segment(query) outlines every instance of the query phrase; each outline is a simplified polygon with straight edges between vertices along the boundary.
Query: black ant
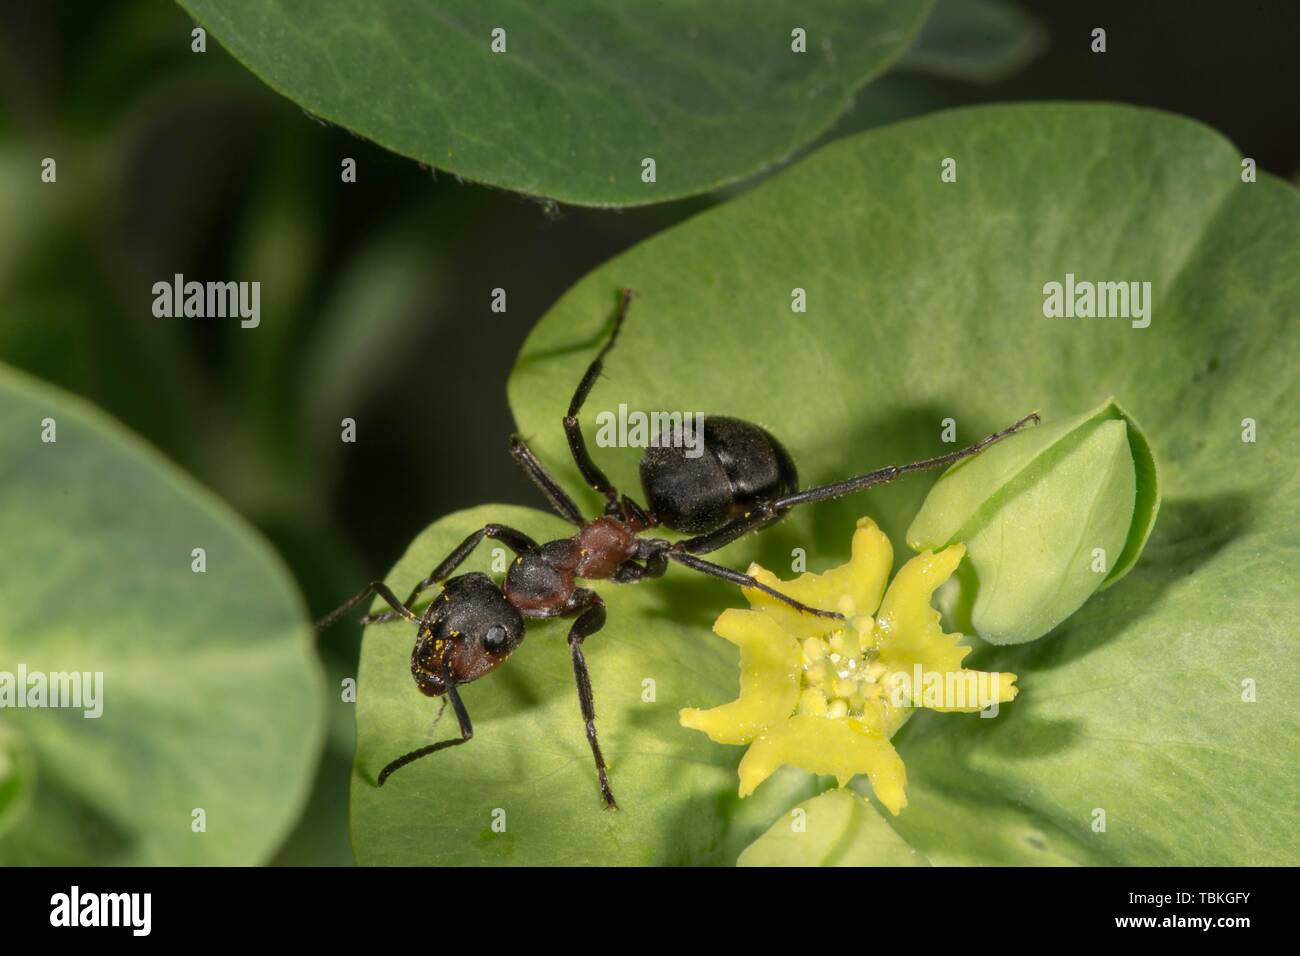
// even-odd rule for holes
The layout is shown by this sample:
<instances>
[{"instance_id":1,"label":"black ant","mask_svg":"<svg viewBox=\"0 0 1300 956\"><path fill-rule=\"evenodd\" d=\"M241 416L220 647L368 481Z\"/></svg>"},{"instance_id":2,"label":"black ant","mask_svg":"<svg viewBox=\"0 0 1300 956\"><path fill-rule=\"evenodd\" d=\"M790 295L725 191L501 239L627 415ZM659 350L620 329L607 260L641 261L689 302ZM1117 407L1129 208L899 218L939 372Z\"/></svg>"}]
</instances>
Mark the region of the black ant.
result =
<instances>
[{"instance_id":1,"label":"black ant","mask_svg":"<svg viewBox=\"0 0 1300 956\"><path fill-rule=\"evenodd\" d=\"M622 584L663 576L670 561L746 588L758 589L804 613L841 619L841 614L807 606L745 575L698 557L776 522L797 505L831 499L895 480L905 474L949 465L968 457L1039 418L1034 413L964 449L902 466L891 466L823 486L799 491L796 466L785 448L764 428L732 417L704 417L701 454L691 458L680 433L660 437L642 454L640 474L648 509L618 491L591 457L577 417L618 337L634 293L625 289L608 339L579 382L563 422L570 450L585 482L607 499L603 515L586 522L575 503L518 435L512 439L511 453L556 511L579 529L573 537L539 544L519 530L492 523L467 536L401 603L385 583L375 582L315 625L321 630L376 593L393 609L363 618L365 625L403 617L419 627L410 667L418 688L429 697L448 696L458 720L460 736L416 749L390 762L377 777L380 786L397 770L426 755L470 740L474 729L456 687L478 679L503 663L524 639L525 618L576 617L568 636L581 711L606 807L617 807L597 738L591 681L582 649L583 641L606 624L605 604L596 591L576 585L578 580L608 580ZM501 587L480 571L448 578L486 536L517 552ZM439 583L443 589L421 615L411 609L422 592ZM659 525L693 536L675 541L641 535Z\"/></svg>"}]
</instances>

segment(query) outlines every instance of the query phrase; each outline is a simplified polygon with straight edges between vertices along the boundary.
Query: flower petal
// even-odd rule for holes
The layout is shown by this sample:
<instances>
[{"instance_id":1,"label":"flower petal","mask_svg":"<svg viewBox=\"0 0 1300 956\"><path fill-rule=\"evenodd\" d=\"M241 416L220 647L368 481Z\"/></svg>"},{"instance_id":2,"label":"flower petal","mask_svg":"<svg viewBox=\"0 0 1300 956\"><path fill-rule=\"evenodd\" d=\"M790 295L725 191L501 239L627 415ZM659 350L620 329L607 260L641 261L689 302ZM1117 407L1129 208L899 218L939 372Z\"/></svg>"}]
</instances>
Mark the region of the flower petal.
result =
<instances>
[{"instance_id":1,"label":"flower petal","mask_svg":"<svg viewBox=\"0 0 1300 956\"><path fill-rule=\"evenodd\" d=\"M964 554L964 546L957 543L937 553L923 552L904 564L885 593L876 621L880 642L880 660L895 670L908 670L917 662L928 670L944 672L960 670L962 661L972 649L958 643L962 635L944 633L939 614L930 604L934 592L956 569Z\"/></svg>"},{"instance_id":2,"label":"flower petal","mask_svg":"<svg viewBox=\"0 0 1300 956\"><path fill-rule=\"evenodd\" d=\"M740 648L740 693L737 700L708 710L685 708L678 713L682 726L703 731L720 744L746 744L768 726L789 717L798 702L801 653L800 644L767 615L754 610L728 609L715 621L714 632Z\"/></svg>"},{"instance_id":3,"label":"flower petal","mask_svg":"<svg viewBox=\"0 0 1300 956\"><path fill-rule=\"evenodd\" d=\"M850 560L845 564L818 574L806 572L796 579L785 581L757 565L751 565L749 573L762 583L810 606L851 615L871 615L879 605L893 561L893 549L888 539L871 518L859 518L852 542ZM744 594L752 606L770 614L792 633L801 636L820 636L843 626L842 622L800 613L757 589L745 589Z\"/></svg>"},{"instance_id":4,"label":"flower petal","mask_svg":"<svg viewBox=\"0 0 1300 956\"><path fill-rule=\"evenodd\" d=\"M955 544L937 553L926 551L909 560L898 572L883 599L876 622L880 648L880 662L915 685L916 667L922 671L922 686L912 686L910 705L945 711L978 711L994 701L1009 701L1016 696L1015 674L966 670L961 665L971 648L960 643L962 634L943 632L939 612L930 605L933 593L957 568L965 552L964 546Z\"/></svg>"},{"instance_id":5,"label":"flower petal","mask_svg":"<svg viewBox=\"0 0 1300 956\"><path fill-rule=\"evenodd\" d=\"M889 741L868 731L861 722L851 719L831 719L813 716L795 716L766 730L753 741L739 765L740 797L747 796L782 765L797 767L817 774L833 774L842 787L859 772L867 775L879 800L896 816L907 803L905 792L906 770L902 760Z\"/></svg>"}]
</instances>

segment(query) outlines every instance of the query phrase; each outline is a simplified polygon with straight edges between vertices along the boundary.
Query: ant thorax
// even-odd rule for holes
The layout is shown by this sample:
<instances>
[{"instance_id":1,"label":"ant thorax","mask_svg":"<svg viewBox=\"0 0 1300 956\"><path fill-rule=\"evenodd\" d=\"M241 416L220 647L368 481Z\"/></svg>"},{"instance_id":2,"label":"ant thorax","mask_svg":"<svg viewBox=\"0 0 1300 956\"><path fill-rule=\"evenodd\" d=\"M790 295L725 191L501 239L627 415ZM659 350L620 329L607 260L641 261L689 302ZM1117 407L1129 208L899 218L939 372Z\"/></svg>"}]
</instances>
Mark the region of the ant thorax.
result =
<instances>
[{"instance_id":1,"label":"ant thorax","mask_svg":"<svg viewBox=\"0 0 1300 956\"><path fill-rule=\"evenodd\" d=\"M576 579L607 579L626 561L637 553L636 534L627 524L616 518L604 516L586 525L572 538L551 541L518 556L508 569L504 587L508 601L527 616L546 617L565 612L577 589Z\"/></svg>"},{"instance_id":2,"label":"ant thorax","mask_svg":"<svg viewBox=\"0 0 1300 956\"><path fill-rule=\"evenodd\" d=\"M519 554L507 570L504 589L507 600L527 617L547 617L562 613L576 589L572 567L573 541L565 539L549 542L535 549Z\"/></svg>"},{"instance_id":3,"label":"ant thorax","mask_svg":"<svg viewBox=\"0 0 1300 956\"><path fill-rule=\"evenodd\" d=\"M595 520L582 528L573 540L576 550L574 572L577 577L587 579L607 579L626 561L634 556L637 550L636 534L628 524L614 517L606 516Z\"/></svg>"}]
</instances>

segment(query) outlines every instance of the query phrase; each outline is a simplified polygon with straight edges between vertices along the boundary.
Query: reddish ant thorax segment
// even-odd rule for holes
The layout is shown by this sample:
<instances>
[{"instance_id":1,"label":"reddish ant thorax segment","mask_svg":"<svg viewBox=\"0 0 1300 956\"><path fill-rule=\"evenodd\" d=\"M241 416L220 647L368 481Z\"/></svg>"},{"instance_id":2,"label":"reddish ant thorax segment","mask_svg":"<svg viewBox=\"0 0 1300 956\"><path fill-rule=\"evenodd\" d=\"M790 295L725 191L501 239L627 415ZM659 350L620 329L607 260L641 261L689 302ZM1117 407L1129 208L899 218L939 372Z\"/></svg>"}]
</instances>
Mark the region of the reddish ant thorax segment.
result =
<instances>
[{"instance_id":1,"label":"reddish ant thorax segment","mask_svg":"<svg viewBox=\"0 0 1300 956\"><path fill-rule=\"evenodd\" d=\"M636 534L627 524L616 518L607 516L599 518L583 527L575 537L576 557L574 572L577 577L587 579L607 579L626 561L634 556L637 550Z\"/></svg>"},{"instance_id":2,"label":"reddish ant thorax segment","mask_svg":"<svg viewBox=\"0 0 1300 956\"><path fill-rule=\"evenodd\" d=\"M546 617L565 612L576 588L575 579L607 579L626 561L635 556L637 549L636 533L628 524L614 517L604 516L586 525L572 538L552 541L517 557L508 570L505 583L505 592L510 603L529 617Z\"/></svg>"}]
</instances>

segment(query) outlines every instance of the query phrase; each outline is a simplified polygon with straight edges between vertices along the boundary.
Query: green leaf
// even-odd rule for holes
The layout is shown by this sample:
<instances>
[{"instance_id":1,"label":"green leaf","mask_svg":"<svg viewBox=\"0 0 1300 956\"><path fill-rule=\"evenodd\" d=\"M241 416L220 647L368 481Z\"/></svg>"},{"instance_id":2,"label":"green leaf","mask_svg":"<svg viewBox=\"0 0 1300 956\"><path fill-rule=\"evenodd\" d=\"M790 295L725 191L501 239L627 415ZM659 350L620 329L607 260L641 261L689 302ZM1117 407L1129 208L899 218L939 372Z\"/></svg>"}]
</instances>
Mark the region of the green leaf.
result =
<instances>
[{"instance_id":1,"label":"green leaf","mask_svg":"<svg viewBox=\"0 0 1300 956\"><path fill-rule=\"evenodd\" d=\"M603 206L653 203L704 192L779 162L829 128L859 88L901 55L920 26L931 0L862 4L776 0L759 4L729 0L704 5L691 0L613 6L593 0L558 0L544 5L453 0L431 4L402 0L340 0L311 4L279 0L180 0L181 5L266 84L318 116L346 127L395 152L475 181L575 204ZM793 29L806 30L806 53L792 53ZM655 159L655 183L642 182L642 161ZM492 52L493 30L505 30L505 53Z\"/></svg>"},{"instance_id":2,"label":"green leaf","mask_svg":"<svg viewBox=\"0 0 1300 956\"><path fill-rule=\"evenodd\" d=\"M899 69L953 79L987 84L997 82L1015 73L1042 53L1047 45L1047 33L1040 23L1017 4L1000 0L938 0L915 43L899 62Z\"/></svg>"},{"instance_id":3,"label":"green leaf","mask_svg":"<svg viewBox=\"0 0 1300 956\"><path fill-rule=\"evenodd\" d=\"M617 257L569 292L530 336L509 385L519 428L571 489L581 489L558 426L572 389L602 341L621 285L642 293L581 419L592 436L595 414L618 407L746 415L787 441L808 484L940 452L943 418L956 417L961 440L973 440L1037 407L1052 422L1115 394L1145 427L1158 453L1165 495L1160 520L1134 570L1058 627L1054 640L979 654L969 665L1017 672L1022 695L995 718L918 714L895 739L908 764L912 804L891 824L933 862L1253 863L1294 860L1298 819L1293 778L1300 719L1289 702L1297 674L1290 627L1296 611L1296 409L1289 395L1300 331L1289 319L1297 290L1300 202L1292 188L1270 177L1242 185L1238 152L1203 126L1157 113L1116 107L1043 105L957 111L836 142L765 186ZM788 776L737 802L734 766L742 749L717 746L676 726L675 709L733 699L737 661L707 630L720 609L742 603L727 585L674 568L663 581L600 589L610 603L609 624L587 643L602 737L623 811L601 812L571 684L563 622L540 623L502 672L464 689L477 732L473 742L415 763L377 790L373 778L389 759L431 740L431 704L409 678L410 625L371 627L363 642L353 838L361 862L725 862L802 798ZM920 477L806 509L715 556L735 568L756 557L783 571L799 546L815 570L838 562L854 517L871 513L899 545L932 480ZM1152 324L1044 318L1042 286L1065 275L1152 281ZM565 532L562 523L527 510L488 506L448 517L421 535L388 580L400 592L427 573L466 533L490 520L510 523L539 538ZM637 489L635 450L595 449L603 465L627 491ZM939 160L958 153L958 183L940 183ZM793 287L808 290L808 313L789 311ZM1242 420L1259 422L1258 441L1242 442ZM645 677L656 680L656 704L640 700ZM507 810L506 832L491 830L495 808ZM467 567L490 570L486 548Z\"/></svg>"},{"instance_id":4,"label":"green leaf","mask_svg":"<svg viewBox=\"0 0 1300 956\"><path fill-rule=\"evenodd\" d=\"M1078 609L1091 594L1121 578L1134 565L1153 527L1160 497L1154 459L1138 425L1110 398L1091 412L1062 421L1050 421L1010 436L974 458L963 460L948 470L933 487L906 534L913 550L936 550L961 541L966 547L959 595L949 598L961 627L997 644L1023 643L1040 637Z\"/></svg>"},{"instance_id":5,"label":"green leaf","mask_svg":"<svg viewBox=\"0 0 1300 956\"><path fill-rule=\"evenodd\" d=\"M7 741L18 735L32 758L16 778L27 793L26 808L0 839L0 862L10 865L102 865L253 864L269 859L301 810L323 738L322 684L300 598L280 563L259 538L212 496L95 408L12 370L0 369L0 598L0 672L102 674L99 718L83 716L86 708L0 710ZM206 549L206 572L192 571L193 548ZM206 833L191 829L195 809L206 813ZM41 440L51 418L54 442Z\"/></svg>"},{"instance_id":6,"label":"green leaf","mask_svg":"<svg viewBox=\"0 0 1300 956\"><path fill-rule=\"evenodd\" d=\"M927 857L985 858L963 808L984 805L999 822L998 852L1028 862L1051 855L1112 863L1293 863L1300 829L1293 769L1300 755L1294 627L1300 583L1297 476L1300 412L1293 395L1300 340L1293 306L1300 292L1300 201L1294 188L1272 177L1241 183L1239 151L1200 124L1148 110L1098 105L1032 105L952 111L838 141L736 200L692 219L607 263L568 292L533 331L511 377L509 392L520 430L571 489L581 489L558 426L570 393L605 334L620 286L640 290L628 323L581 418L591 436L597 412L630 408L739 415L764 424L788 444L808 485L939 453L943 418L956 418L959 441L972 441L1035 409L1059 421L1114 395L1145 429L1160 465L1164 502L1143 556L1122 580L1092 598L1046 641L974 655L968 666L1017 672L1022 695L995 718L919 714L896 738L918 798L893 824ZM701 679L719 652L706 629L721 608L743 603L726 585L673 568L665 581L601 590L625 602L601 640L646 642L661 688L690 680L693 707L731 700L736 673ZM806 549L810 570L836 564L857 515L875 516L905 559L904 532L934 479L921 475L839 501L813 505L713 556L735 568L755 558L784 573L794 548ZM1042 289L1069 271L1081 279L1152 282L1151 325L1139 330L1123 319L1046 318ZM618 751L695 755L698 741L664 722L619 740ZM715 791L677 779L648 789L650 799L694 806L693 828ZM632 449L595 449L618 485L636 492L638 453ZM679 846L700 839L663 818L656 839ZM474 778L440 794L453 801L478 798ZM944 157L958 159L957 182L939 180ZM793 288L806 289L808 312L791 313ZM1256 442L1242 442L1245 418L1258 423ZM1105 810L1107 829L1093 831L1095 809ZM557 725L534 740L574 733ZM648 826L622 845L653 838ZM713 761L741 748L716 747Z\"/></svg>"},{"instance_id":7,"label":"green leaf","mask_svg":"<svg viewBox=\"0 0 1300 956\"><path fill-rule=\"evenodd\" d=\"M781 819L741 854L737 862L740 866L928 866L929 861L905 842L868 801L849 789L834 789L802 803Z\"/></svg>"}]
</instances>

